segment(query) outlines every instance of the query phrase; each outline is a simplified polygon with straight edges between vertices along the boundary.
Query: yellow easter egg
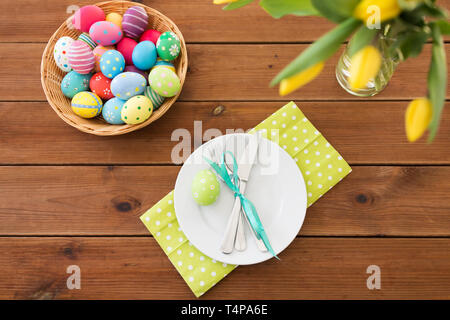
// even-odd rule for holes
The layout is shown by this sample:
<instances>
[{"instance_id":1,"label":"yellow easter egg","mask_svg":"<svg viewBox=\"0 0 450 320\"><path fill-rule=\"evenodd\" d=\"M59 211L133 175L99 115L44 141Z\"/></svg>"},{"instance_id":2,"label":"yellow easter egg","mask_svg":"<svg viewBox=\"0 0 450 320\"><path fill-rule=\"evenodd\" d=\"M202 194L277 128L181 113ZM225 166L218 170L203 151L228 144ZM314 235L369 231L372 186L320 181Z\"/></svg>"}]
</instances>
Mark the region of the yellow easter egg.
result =
<instances>
[{"instance_id":1,"label":"yellow easter egg","mask_svg":"<svg viewBox=\"0 0 450 320\"><path fill-rule=\"evenodd\" d=\"M120 28L122 28L122 16L120 14L113 12L114 13L109 13L106 17L106 21L108 21L114 24Z\"/></svg>"},{"instance_id":2,"label":"yellow easter egg","mask_svg":"<svg viewBox=\"0 0 450 320\"><path fill-rule=\"evenodd\" d=\"M152 103L150 99L143 95L138 95L129 99L123 106L121 113L121 118L125 123L130 124L138 124L143 122L147 120L151 116L153 109Z\"/></svg>"},{"instance_id":3,"label":"yellow easter egg","mask_svg":"<svg viewBox=\"0 0 450 320\"><path fill-rule=\"evenodd\" d=\"M92 118L96 116L101 113L103 103L99 96L94 93L85 91L84 92L80 92L75 95L72 99L71 106L74 113L81 117L86 118Z\"/></svg>"}]
</instances>

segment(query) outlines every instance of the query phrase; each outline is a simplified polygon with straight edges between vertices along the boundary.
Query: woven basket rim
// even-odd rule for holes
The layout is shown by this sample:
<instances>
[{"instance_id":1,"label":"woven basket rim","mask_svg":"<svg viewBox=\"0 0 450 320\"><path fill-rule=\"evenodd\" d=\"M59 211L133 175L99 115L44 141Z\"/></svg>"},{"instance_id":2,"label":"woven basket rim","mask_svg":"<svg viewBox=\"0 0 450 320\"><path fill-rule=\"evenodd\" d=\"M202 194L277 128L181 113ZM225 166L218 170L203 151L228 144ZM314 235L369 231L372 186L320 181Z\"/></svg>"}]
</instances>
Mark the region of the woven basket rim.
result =
<instances>
[{"instance_id":1,"label":"woven basket rim","mask_svg":"<svg viewBox=\"0 0 450 320\"><path fill-rule=\"evenodd\" d=\"M57 77L49 68L55 68L59 69L53 59L53 49L54 45L59 38L65 36L71 30L66 26L70 25L73 15L67 18L53 34L50 38L43 52L41 63L41 82L47 101L60 118L68 124L83 132L100 136L109 136L125 134L145 127L163 116L175 102L179 96L185 81L188 63L187 51L185 41L181 32L173 21L160 12L141 3L126 1L105 1L94 4L104 10L106 14L123 10L132 6L139 6L144 8L148 13L151 20L159 20L168 25L167 29L174 32L180 38L181 48L179 57L175 60L178 65L176 72L180 79L181 85L180 92L175 96L170 98L166 98L161 106L157 110L153 112L149 119L140 124L132 125L125 124L121 125L116 125L108 124L99 118L85 119L77 116L72 112L70 113L62 111L61 102L56 101L55 94L59 98L63 97L70 105L70 99L64 96L61 91L60 86L62 79L67 73L63 73L58 85L60 91L58 92L48 87L51 81L50 76ZM105 7L110 7L111 5L113 9L105 11Z\"/></svg>"}]
</instances>

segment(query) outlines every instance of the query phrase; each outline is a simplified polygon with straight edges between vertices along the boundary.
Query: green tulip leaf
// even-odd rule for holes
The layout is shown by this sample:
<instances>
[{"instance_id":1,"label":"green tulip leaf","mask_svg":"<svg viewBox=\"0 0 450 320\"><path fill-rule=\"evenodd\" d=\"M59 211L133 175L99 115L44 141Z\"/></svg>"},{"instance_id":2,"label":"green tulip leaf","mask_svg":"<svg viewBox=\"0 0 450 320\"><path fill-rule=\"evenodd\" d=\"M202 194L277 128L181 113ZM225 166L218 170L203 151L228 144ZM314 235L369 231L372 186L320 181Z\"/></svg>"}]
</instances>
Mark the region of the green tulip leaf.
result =
<instances>
[{"instance_id":1,"label":"green tulip leaf","mask_svg":"<svg viewBox=\"0 0 450 320\"><path fill-rule=\"evenodd\" d=\"M354 18L349 18L324 35L306 49L274 78L271 83L271 87L277 84L282 80L307 69L308 68L331 57L340 47L341 43L360 26L362 22Z\"/></svg>"},{"instance_id":2,"label":"green tulip leaf","mask_svg":"<svg viewBox=\"0 0 450 320\"><path fill-rule=\"evenodd\" d=\"M423 31L415 31L409 30L409 31L401 33L397 36L397 39L391 47L391 53L397 52L400 59L403 61L409 58L418 56L421 52L423 47L427 40L430 35Z\"/></svg>"},{"instance_id":3,"label":"green tulip leaf","mask_svg":"<svg viewBox=\"0 0 450 320\"><path fill-rule=\"evenodd\" d=\"M334 22L339 23L343 21L352 16L354 10L356 6L361 0L311 0L313 5L318 11L322 15L328 19Z\"/></svg>"},{"instance_id":4,"label":"green tulip leaf","mask_svg":"<svg viewBox=\"0 0 450 320\"><path fill-rule=\"evenodd\" d=\"M448 21L444 20L439 20L434 22L439 27L441 34L448 35L450 34L450 23Z\"/></svg>"},{"instance_id":5,"label":"green tulip leaf","mask_svg":"<svg viewBox=\"0 0 450 320\"><path fill-rule=\"evenodd\" d=\"M432 142L438 130L442 111L445 103L447 83L447 67L446 56L442 36L440 32L440 28L435 24L431 24L433 41L432 48L432 57L428 77L428 88L430 101L433 109L431 122L429 126L429 134L428 141Z\"/></svg>"},{"instance_id":6,"label":"green tulip leaf","mask_svg":"<svg viewBox=\"0 0 450 320\"><path fill-rule=\"evenodd\" d=\"M363 25L356 32L353 36L349 43L348 48L348 55L351 57L357 52L366 46L370 44L378 32L378 30L376 29L370 29Z\"/></svg>"},{"instance_id":7,"label":"green tulip leaf","mask_svg":"<svg viewBox=\"0 0 450 320\"><path fill-rule=\"evenodd\" d=\"M233 2L229 4L224 7L223 6L223 10L227 10L226 11L237 9L247 5L253 2L255 0L239 0L235 2Z\"/></svg>"},{"instance_id":8,"label":"green tulip leaf","mask_svg":"<svg viewBox=\"0 0 450 320\"><path fill-rule=\"evenodd\" d=\"M261 0L259 5L273 17L277 19L289 14L300 16L315 15L319 14L316 9L315 9L310 0Z\"/></svg>"}]
</instances>

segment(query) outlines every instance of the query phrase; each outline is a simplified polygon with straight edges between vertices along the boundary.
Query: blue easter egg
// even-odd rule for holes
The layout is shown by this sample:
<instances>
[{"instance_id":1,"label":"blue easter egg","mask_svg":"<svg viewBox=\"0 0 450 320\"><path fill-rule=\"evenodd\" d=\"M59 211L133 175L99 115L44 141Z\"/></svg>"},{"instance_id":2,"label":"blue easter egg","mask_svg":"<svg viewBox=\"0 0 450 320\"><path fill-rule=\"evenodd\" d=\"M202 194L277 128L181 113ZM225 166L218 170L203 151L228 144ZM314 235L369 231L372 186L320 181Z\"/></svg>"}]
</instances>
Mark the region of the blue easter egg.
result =
<instances>
[{"instance_id":1,"label":"blue easter egg","mask_svg":"<svg viewBox=\"0 0 450 320\"><path fill-rule=\"evenodd\" d=\"M136 95L141 95L144 91L147 85L147 81L144 76L138 73L132 72L125 72L118 75L112 80L111 85L111 91L115 97L123 100L127 100Z\"/></svg>"},{"instance_id":2,"label":"blue easter egg","mask_svg":"<svg viewBox=\"0 0 450 320\"><path fill-rule=\"evenodd\" d=\"M125 60L123 56L119 51L115 50L108 50L101 56L100 63L100 68L102 73L107 77L111 79L120 73L124 71L125 65Z\"/></svg>"},{"instance_id":3,"label":"blue easter egg","mask_svg":"<svg viewBox=\"0 0 450 320\"><path fill-rule=\"evenodd\" d=\"M112 98L105 103L102 110L102 115L106 122L110 123L111 124L124 124L124 123L121 118L121 114L122 108L126 101L122 100L118 98Z\"/></svg>"},{"instance_id":4,"label":"blue easter egg","mask_svg":"<svg viewBox=\"0 0 450 320\"><path fill-rule=\"evenodd\" d=\"M66 74L61 83L61 89L64 95L69 98L73 98L77 93L85 91L89 91L89 83L93 73L84 74L80 74L74 71L71 71L67 74Z\"/></svg>"},{"instance_id":5,"label":"blue easter egg","mask_svg":"<svg viewBox=\"0 0 450 320\"><path fill-rule=\"evenodd\" d=\"M155 65L157 57L157 53L155 45L150 41L142 41L136 45L133 51L132 55L132 59L133 63L138 69L143 70L148 70Z\"/></svg>"}]
</instances>

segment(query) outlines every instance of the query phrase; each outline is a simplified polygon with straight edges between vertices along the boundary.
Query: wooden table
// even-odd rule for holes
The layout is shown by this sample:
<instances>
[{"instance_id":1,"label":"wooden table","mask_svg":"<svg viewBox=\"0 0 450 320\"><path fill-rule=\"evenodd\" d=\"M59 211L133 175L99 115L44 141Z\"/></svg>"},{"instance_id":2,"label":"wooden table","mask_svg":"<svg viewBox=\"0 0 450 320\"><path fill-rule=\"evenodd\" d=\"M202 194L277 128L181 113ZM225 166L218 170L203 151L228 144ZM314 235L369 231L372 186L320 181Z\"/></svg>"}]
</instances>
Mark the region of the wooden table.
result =
<instances>
[{"instance_id":1,"label":"wooden table","mask_svg":"<svg viewBox=\"0 0 450 320\"><path fill-rule=\"evenodd\" d=\"M163 118L143 130L116 137L97 137L77 131L60 120L46 101L40 82L40 60L46 41L71 12L69 6L90 4L93 0L9 0L0 2L0 253L0 298L15 299L189 299L194 297L184 282L139 219L140 215L173 188L179 167L171 162L171 150L179 141L171 141L171 133L178 128L186 128L193 135L194 121L202 120L203 132L210 128L226 129L251 128L292 99L353 167L353 172L309 209L299 236L281 256L282 260L238 268L203 297L213 299L393 299L450 298L450 105L444 112L438 137L433 144L407 143L404 132L404 113L409 99L426 95L426 79L430 56L430 43L422 55L400 65L386 91L368 100L348 95L337 83L334 73L338 54L331 59L317 80L287 97L279 97L276 89L268 89L270 79L312 41L332 27L325 19L289 17L276 21L255 5L232 12L224 12L208 0L149 0L143 2L172 18L182 31L188 44L190 67L181 97ZM81 290L68 290L66 268L77 264L81 269ZM381 290L369 290L366 284L370 264L381 268ZM202 143L201 137L192 138L190 144ZM440 0L444 4L450 9L450 0ZM450 57L450 44L446 44L447 53Z\"/></svg>"}]
</instances>

